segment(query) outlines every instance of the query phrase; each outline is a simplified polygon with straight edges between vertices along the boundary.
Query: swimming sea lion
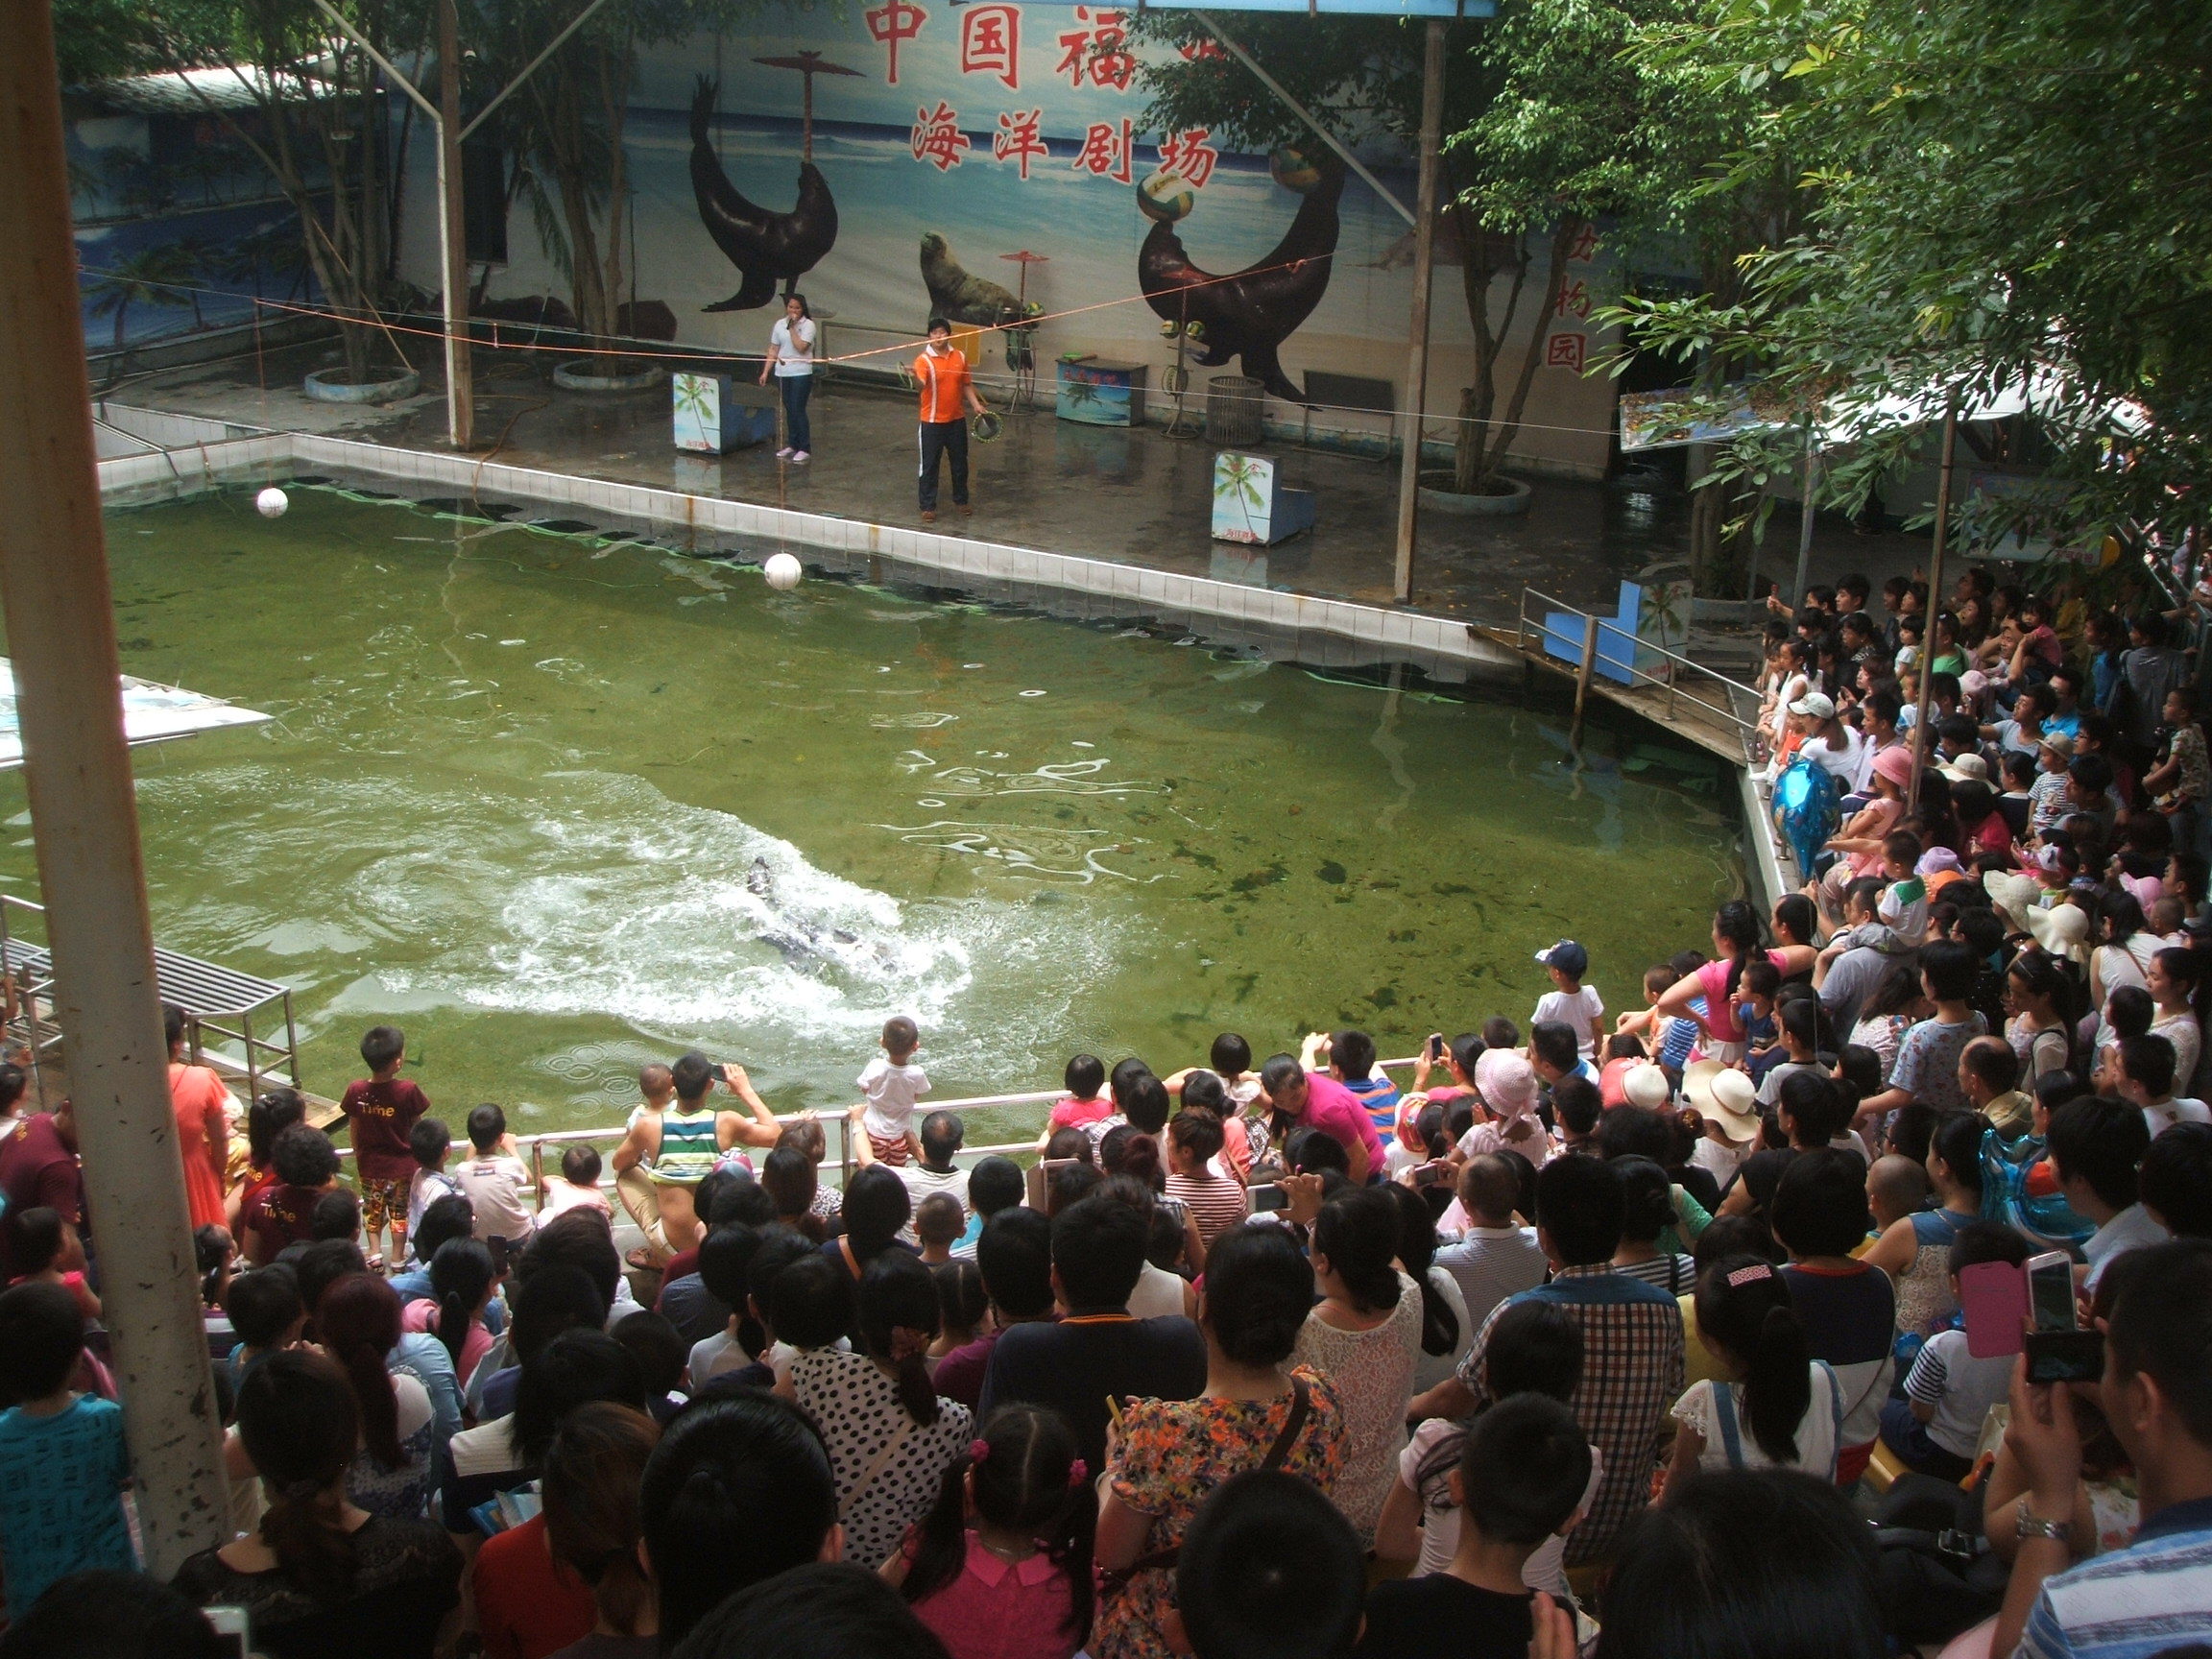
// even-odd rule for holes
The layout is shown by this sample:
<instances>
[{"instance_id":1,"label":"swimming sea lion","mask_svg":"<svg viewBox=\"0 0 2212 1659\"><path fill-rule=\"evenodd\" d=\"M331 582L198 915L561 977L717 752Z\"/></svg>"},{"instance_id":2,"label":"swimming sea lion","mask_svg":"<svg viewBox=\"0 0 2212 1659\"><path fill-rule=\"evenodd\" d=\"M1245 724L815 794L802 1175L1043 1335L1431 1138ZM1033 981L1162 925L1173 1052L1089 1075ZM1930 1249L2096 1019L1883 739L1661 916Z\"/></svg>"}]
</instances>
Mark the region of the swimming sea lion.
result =
<instances>
[{"instance_id":1,"label":"swimming sea lion","mask_svg":"<svg viewBox=\"0 0 2212 1659\"><path fill-rule=\"evenodd\" d=\"M1217 277L1191 264L1171 220L1156 220L1140 251L1139 284L1154 313L1171 323L1186 318L1202 323L1205 349L1198 362L1214 368L1240 356L1243 373L1263 383L1271 396L1302 403L1306 395L1288 380L1278 360L1278 347L1315 310L1329 283L1339 229L1337 207L1347 172L1341 159L1326 150L1312 161L1319 180L1305 191L1293 223L1276 248L1243 272Z\"/></svg>"},{"instance_id":2,"label":"swimming sea lion","mask_svg":"<svg viewBox=\"0 0 2212 1659\"><path fill-rule=\"evenodd\" d=\"M1033 302L1024 306L1012 292L993 281L970 275L950 253L948 242L940 233L925 231L920 240L920 268L930 301L931 314L976 326L1003 325L1042 314L1042 307Z\"/></svg>"},{"instance_id":3,"label":"swimming sea lion","mask_svg":"<svg viewBox=\"0 0 2212 1659\"><path fill-rule=\"evenodd\" d=\"M835 204L823 174L808 160L800 165L797 203L790 213L776 213L753 204L731 184L712 147L709 129L718 84L704 76L698 81L691 111L690 172L700 217L713 241L742 275L742 285L734 297L704 308L708 312L756 309L768 303L780 279L788 297L800 276L813 268L834 247L838 227Z\"/></svg>"}]
</instances>

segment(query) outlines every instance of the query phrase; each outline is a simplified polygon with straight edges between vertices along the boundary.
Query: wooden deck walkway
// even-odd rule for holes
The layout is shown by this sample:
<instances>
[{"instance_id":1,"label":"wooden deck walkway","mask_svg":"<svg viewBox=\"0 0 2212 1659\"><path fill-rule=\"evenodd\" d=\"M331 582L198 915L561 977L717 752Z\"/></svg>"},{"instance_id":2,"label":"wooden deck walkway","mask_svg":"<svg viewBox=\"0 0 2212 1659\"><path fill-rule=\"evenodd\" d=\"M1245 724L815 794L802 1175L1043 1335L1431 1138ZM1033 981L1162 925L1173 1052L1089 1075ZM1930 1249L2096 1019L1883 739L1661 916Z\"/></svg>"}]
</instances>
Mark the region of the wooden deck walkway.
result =
<instances>
[{"instance_id":1,"label":"wooden deck walkway","mask_svg":"<svg viewBox=\"0 0 2212 1659\"><path fill-rule=\"evenodd\" d=\"M1747 720L1755 717L1755 709L1723 709L1715 700L1723 693L1719 680L1668 686L1641 684L1623 686L1600 674L1591 675L1589 692L1647 719L1678 738L1694 743L1736 767L1749 764L1743 731L1729 714ZM1550 655L1508 628L1478 627L1472 631L1522 658L1526 662L1558 676L1573 685L1579 678L1577 665Z\"/></svg>"}]
</instances>

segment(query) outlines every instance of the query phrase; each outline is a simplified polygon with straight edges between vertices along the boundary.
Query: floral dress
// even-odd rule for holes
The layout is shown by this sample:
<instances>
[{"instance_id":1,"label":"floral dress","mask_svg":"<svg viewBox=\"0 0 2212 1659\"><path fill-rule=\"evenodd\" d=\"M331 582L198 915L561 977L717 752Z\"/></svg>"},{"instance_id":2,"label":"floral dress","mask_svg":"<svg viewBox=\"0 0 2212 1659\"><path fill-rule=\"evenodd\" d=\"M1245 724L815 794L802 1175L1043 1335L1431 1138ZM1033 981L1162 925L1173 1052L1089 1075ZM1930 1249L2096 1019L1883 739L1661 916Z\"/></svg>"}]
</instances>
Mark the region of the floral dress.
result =
<instances>
[{"instance_id":1,"label":"floral dress","mask_svg":"<svg viewBox=\"0 0 2212 1659\"><path fill-rule=\"evenodd\" d=\"M1292 1398L1287 1394L1272 1403L1236 1402L1206 1396L1184 1402L1145 1400L1124 1407L1118 1444L1108 1464L1112 1492L1123 1504L1153 1517L1142 1553L1179 1548L1195 1513L1212 1491L1236 1475L1259 1468L1286 1425ZM1124 1587L1102 1596L1090 1651L1097 1659L1167 1659L1170 1652L1161 1632L1163 1617L1172 1602L1172 1572L1156 1568L1136 1574ZM1346 1440L1343 1411L1334 1387L1318 1374L1301 1365L1291 1375L1306 1381L1310 1395L1309 1419L1280 1467L1330 1494L1344 1464Z\"/></svg>"}]
</instances>

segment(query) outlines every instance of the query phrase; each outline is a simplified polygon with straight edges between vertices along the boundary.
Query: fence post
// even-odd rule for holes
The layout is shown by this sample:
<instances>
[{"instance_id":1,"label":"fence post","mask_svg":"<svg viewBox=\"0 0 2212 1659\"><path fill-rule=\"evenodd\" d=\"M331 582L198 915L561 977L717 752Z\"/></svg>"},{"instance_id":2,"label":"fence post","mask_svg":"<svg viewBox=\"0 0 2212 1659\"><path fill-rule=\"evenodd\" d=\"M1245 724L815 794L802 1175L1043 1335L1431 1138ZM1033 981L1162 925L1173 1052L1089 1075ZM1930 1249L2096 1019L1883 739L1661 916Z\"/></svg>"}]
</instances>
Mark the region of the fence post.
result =
<instances>
[{"instance_id":1,"label":"fence post","mask_svg":"<svg viewBox=\"0 0 2212 1659\"><path fill-rule=\"evenodd\" d=\"M1570 733L1570 747L1578 748L1581 744L1586 701L1594 672L1598 648L1599 629L1598 619L1593 615L1584 617L1585 639L1582 657L1577 676L1573 715Z\"/></svg>"}]
</instances>

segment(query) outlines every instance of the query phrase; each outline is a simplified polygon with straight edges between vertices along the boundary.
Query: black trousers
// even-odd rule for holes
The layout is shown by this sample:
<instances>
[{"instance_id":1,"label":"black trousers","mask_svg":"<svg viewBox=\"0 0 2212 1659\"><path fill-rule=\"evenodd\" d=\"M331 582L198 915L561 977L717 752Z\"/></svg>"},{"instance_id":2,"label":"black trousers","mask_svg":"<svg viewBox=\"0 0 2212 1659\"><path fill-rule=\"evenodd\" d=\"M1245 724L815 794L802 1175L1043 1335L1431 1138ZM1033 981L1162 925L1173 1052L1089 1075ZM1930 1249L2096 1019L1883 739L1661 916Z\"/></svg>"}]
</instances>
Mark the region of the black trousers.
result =
<instances>
[{"instance_id":1,"label":"black trousers","mask_svg":"<svg viewBox=\"0 0 2212 1659\"><path fill-rule=\"evenodd\" d=\"M969 501L969 431L965 421L957 420L951 421L920 423L918 435L919 464L919 500L922 511L934 511L937 505L940 456L950 458L952 498L955 505L966 506Z\"/></svg>"}]
</instances>

